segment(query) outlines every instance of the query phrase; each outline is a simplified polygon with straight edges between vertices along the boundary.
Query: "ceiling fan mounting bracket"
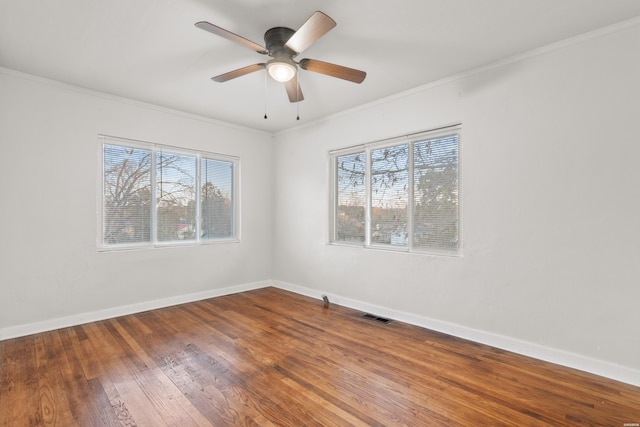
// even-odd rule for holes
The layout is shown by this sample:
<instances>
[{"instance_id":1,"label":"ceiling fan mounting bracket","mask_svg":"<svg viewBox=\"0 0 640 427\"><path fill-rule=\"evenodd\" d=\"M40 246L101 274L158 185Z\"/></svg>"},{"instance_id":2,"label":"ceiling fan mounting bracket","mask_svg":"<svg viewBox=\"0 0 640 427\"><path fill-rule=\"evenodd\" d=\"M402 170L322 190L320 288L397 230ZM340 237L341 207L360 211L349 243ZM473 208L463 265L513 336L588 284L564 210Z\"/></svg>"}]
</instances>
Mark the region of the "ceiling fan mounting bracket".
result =
<instances>
[{"instance_id":1,"label":"ceiling fan mounting bracket","mask_svg":"<svg viewBox=\"0 0 640 427\"><path fill-rule=\"evenodd\" d=\"M286 27L273 27L265 32L264 38L266 47L268 51L269 56L275 57L282 56L290 57L291 58L298 54L284 45L295 32L294 30Z\"/></svg>"}]
</instances>

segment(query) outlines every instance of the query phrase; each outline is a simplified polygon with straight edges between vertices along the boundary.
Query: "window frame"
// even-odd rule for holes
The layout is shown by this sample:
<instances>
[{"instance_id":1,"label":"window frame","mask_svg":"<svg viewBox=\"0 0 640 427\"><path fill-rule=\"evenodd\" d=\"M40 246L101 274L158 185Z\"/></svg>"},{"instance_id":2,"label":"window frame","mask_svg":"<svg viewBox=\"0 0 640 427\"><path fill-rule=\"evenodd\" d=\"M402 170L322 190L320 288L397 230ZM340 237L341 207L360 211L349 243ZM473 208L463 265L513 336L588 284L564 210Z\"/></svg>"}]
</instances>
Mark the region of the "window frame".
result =
<instances>
[{"instance_id":1,"label":"window frame","mask_svg":"<svg viewBox=\"0 0 640 427\"><path fill-rule=\"evenodd\" d=\"M330 167L329 240L328 244L339 246L362 247L366 249L371 249L461 258L463 254L463 237L462 216L463 212L462 187L462 123L456 123L429 130L423 131L407 135L366 143L329 151L328 155ZM415 178L414 149L415 144L428 140L443 138L452 135L457 135L457 219L458 241L457 250L450 250L419 246L414 245ZM407 189L408 198L406 213L406 224L407 242L406 246L376 243L372 242L372 157L372 151L382 148L399 146L407 144L407 172L408 176ZM338 158L362 152L365 158L365 205L364 226L365 234L363 242L342 240L337 240L338 226Z\"/></svg>"},{"instance_id":2,"label":"window frame","mask_svg":"<svg viewBox=\"0 0 640 427\"><path fill-rule=\"evenodd\" d=\"M98 154L97 165L97 228L96 244L98 252L175 247L203 245L226 243L239 243L241 239L240 206L240 158L235 156L162 144L148 142L106 135L98 135L97 150ZM105 165L104 150L106 145L145 150L151 151L150 191L151 195L150 207L150 238L148 242L121 243L107 243L104 238L105 222L104 200L105 194L105 182L104 177ZM166 241L158 240L157 231L158 206L157 201L157 156L162 152L195 157L196 171L195 184L195 221L196 227L194 240L172 240ZM232 237L203 239L200 234L202 224L201 199L202 174L201 169L203 159L220 161L231 163L231 217Z\"/></svg>"},{"instance_id":3,"label":"window frame","mask_svg":"<svg viewBox=\"0 0 640 427\"><path fill-rule=\"evenodd\" d=\"M330 193L331 200L329 204L330 208L330 222L329 239L330 243L341 244L351 246L357 246L368 245L368 230L365 228L364 242L362 243L355 241L348 241L344 240L336 241L335 237L337 233L338 213L337 197L338 199L337 160L338 156L345 156L362 152L366 156L365 145L358 145L341 150L329 152L331 190ZM367 207L369 203L369 181L365 179L365 200L364 207L365 225L369 223L367 217L369 211ZM365 178L369 174L367 169L369 161L365 164Z\"/></svg>"}]
</instances>

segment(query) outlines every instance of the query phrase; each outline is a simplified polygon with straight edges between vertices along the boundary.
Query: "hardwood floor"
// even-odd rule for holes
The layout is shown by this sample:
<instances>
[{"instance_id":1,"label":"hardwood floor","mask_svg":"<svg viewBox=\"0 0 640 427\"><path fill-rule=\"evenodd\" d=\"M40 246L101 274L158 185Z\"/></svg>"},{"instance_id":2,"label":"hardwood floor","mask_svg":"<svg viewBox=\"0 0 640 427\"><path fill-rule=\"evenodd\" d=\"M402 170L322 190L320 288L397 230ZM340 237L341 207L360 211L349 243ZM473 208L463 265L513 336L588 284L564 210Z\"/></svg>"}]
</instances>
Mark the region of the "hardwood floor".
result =
<instances>
[{"instance_id":1,"label":"hardwood floor","mask_svg":"<svg viewBox=\"0 0 640 427\"><path fill-rule=\"evenodd\" d=\"M238 425L283 426L407 425L412 426L544 426L585 425L622 426L640 423L640 388L484 346L395 321L385 324L361 317L363 313L335 305L323 308L324 302L273 288L252 291L0 342L0 426L215 426Z\"/></svg>"}]
</instances>

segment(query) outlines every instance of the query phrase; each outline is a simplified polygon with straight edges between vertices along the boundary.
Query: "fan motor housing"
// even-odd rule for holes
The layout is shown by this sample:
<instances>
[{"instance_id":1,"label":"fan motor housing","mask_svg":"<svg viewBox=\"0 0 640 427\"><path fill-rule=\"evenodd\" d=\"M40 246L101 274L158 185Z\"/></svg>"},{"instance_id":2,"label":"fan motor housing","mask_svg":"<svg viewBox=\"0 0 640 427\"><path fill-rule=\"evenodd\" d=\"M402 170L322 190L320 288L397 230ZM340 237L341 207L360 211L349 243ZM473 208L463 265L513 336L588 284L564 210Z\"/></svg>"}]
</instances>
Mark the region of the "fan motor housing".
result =
<instances>
[{"instance_id":1,"label":"fan motor housing","mask_svg":"<svg viewBox=\"0 0 640 427\"><path fill-rule=\"evenodd\" d=\"M284 55L290 57L295 56L296 53L284 45L295 32L294 30L286 27L275 27L266 31L264 36L265 44L270 56L274 57Z\"/></svg>"}]
</instances>

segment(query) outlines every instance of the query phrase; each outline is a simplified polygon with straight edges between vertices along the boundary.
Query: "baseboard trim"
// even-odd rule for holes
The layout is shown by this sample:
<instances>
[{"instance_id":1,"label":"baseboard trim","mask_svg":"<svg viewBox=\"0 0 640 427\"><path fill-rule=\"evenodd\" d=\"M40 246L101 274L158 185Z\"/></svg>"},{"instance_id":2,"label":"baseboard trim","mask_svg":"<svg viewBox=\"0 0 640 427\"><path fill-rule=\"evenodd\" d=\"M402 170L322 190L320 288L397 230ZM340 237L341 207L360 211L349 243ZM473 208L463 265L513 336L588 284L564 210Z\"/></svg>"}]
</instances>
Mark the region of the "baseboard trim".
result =
<instances>
[{"instance_id":1,"label":"baseboard trim","mask_svg":"<svg viewBox=\"0 0 640 427\"><path fill-rule=\"evenodd\" d=\"M272 281L262 281L198 292L126 305L85 313L3 328L0 328L0 340L15 338L29 335L83 324L156 309L237 293L272 286Z\"/></svg>"},{"instance_id":2,"label":"baseboard trim","mask_svg":"<svg viewBox=\"0 0 640 427\"><path fill-rule=\"evenodd\" d=\"M340 305L433 330L439 332L509 351L537 359L590 373L640 387L640 371L627 367L561 350L547 347L541 345L459 325L435 319L395 310L349 298L320 291L280 281L273 281L273 286L285 290L310 297L320 299L323 294L327 295L331 302Z\"/></svg>"}]
</instances>

